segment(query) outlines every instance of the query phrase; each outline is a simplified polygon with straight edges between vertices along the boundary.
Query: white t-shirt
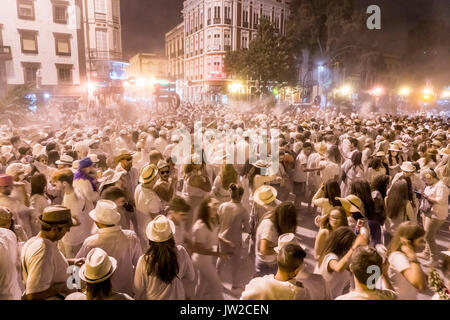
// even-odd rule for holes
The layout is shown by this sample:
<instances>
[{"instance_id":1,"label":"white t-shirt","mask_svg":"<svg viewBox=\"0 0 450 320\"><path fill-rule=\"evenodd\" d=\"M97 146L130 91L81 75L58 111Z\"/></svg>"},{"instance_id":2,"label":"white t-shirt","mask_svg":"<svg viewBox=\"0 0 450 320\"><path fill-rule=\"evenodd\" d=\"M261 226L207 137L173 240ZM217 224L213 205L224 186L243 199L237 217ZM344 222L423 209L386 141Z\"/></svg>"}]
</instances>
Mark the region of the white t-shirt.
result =
<instances>
[{"instance_id":1,"label":"white t-shirt","mask_svg":"<svg viewBox=\"0 0 450 320\"><path fill-rule=\"evenodd\" d=\"M328 253L324 258L321 265L317 264L314 273L321 274L325 281L327 299L333 300L337 297L345 293L345 289L351 284L352 277L350 272L348 270L344 270L340 273L336 272L328 273L328 266L331 260L335 260L339 261L339 257L333 253Z\"/></svg>"},{"instance_id":2,"label":"white t-shirt","mask_svg":"<svg viewBox=\"0 0 450 320\"><path fill-rule=\"evenodd\" d=\"M255 250L256 258L263 262L276 264L277 256L276 254L270 255L263 255L259 250L259 244L262 239L264 239L276 244L278 243L278 238L279 236L275 228L275 227L270 219L263 219L257 229L256 236L256 243Z\"/></svg>"},{"instance_id":3,"label":"white t-shirt","mask_svg":"<svg viewBox=\"0 0 450 320\"><path fill-rule=\"evenodd\" d=\"M145 231L148 224L153 219L151 215L155 216L159 214L162 210L162 206L161 201L157 194L151 189L142 187L142 184L139 184L136 188L135 193L136 215L137 222L139 231L138 233L140 237L145 237Z\"/></svg>"},{"instance_id":4,"label":"white t-shirt","mask_svg":"<svg viewBox=\"0 0 450 320\"><path fill-rule=\"evenodd\" d=\"M26 287L26 294L38 293L46 290L56 283L62 283L66 282L68 277L67 270L69 265L66 259L57 247L57 243L40 237L33 237L26 242L22 250L21 261L22 259L22 266L23 280Z\"/></svg>"},{"instance_id":5,"label":"white t-shirt","mask_svg":"<svg viewBox=\"0 0 450 320\"><path fill-rule=\"evenodd\" d=\"M307 166L308 161L308 157L302 151L297 157L295 161L295 165L293 181L298 182L306 182L307 178L307 174L303 169L303 165Z\"/></svg>"},{"instance_id":6,"label":"white t-shirt","mask_svg":"<svg viewBox=\"0 0 450 320\"><path fill-rule=\"evenodd\" d=\"M143 256L141 256L138 262L134 279L135 293L135 300L185 300L185 293L182 280L194 281L195 275L195 271L191 259L183 246L178 245L176 248L177 252L177 259L179 266L179 271L177 275L173 280L171 284L167 284L163 282L154 275L147 276L146 263Z\"/></svg>"},{"instance_id":7,"label":"white t-shirt","mask_svg":"<svg viewBox=\"0 0 450 320\"><path fill-rule=\"evenodd\" d=\"M375 289L368 292L362 292L350 291L352 292L337 297L335 300L394 300L398 299L396 293L390 290L383 290Z\"/></svg>"},{"instance_id":8,"label":"white t-shirt","mask_svg":"<svg viewBox=\"0 0 450 320\"><path fill-rule=\"evenodd\" d=\"M442 220L446 220L448 216L448 202L449 190L447 186L442 181L438 181L438 182L431 186L427 186L424 191L425 195L438 201L438 202L432 205L432 218Z\"/></svg>"},{"instance_id":9,"label":"white t-shirt","mask_svg":"<svg viewBox=\"0 0 450 320\"><path fill-rule=\"evenodd\" d=\"M17 268L19 260L19 250L16 235L11 231L4 228L0 228L0 300L20 300L22 293L19 284L19 277Z\"/></svg>"},{"instance_id":10,"label":"white t-shirt","mask_svg":"<svg viewBox=\"0 0 450 320\"><path fill-rule=\"evenodd\" d=\"M132 283L133 282L134 270L138 260L142 253L142 249L138 238L135 232L131 230L122 230L120 226L116 226L112 227L98 229L97 234L91 236L86 239L76 256L76 258L86 257L89 252L94 248L101 248L110 256L116 259L118 264L117 270L111 278L112 286L114 291L126 293L132 296L133 292Z\"/></svg>"},{"instance_id":11,"label":"white t-shirt","mask_svg":"<svg viewBox=\"0 0 450 320\"><path fill-rule=\"evenodd\" d=\"M388 277L392 280L392 284L395 290L398 294L398 300L416 300L419 292L403 275L402 272L410 267L410 263L407 257L404 253L398 251L394 251L388 258L389 264Z\"/></svg>"},{"instance_id":12,"label":"white t-shirt","mask_svg":"<svg viewBox=\"0 0 450 320\"><path fill-rule=\"evenodd\" d=\"M251 280L246 286L241 296L241 300L310 300L311 298L308 290L303 287L302 283L293 279L289 281L282 281L276 280L274 274L270 275L266 275L262 277L258 277Z\"/></svg>"},{"instance_id":13,"label":"white t-shirt","mask_svg":"<svg viewBox=\"0 0 450 320\"><path fill-rule=\"evenodd\" d=\"M133 298L128 295L124 293L118 293L116 292L107 299L104 300L134 300ZM87 298L86 294L80 292L76 292L69 295L64 299L67 300L87 300Z\"/></svg>"},{"instance_id":14,"label":"white t-shirt","mask_svg":"<svg viewBox=\"0 0 450 320\"><path fill-rule=\"evenodd\" d=\"M71 227L70 231L65 234L61 241L65 244L75 246L82 244L85 239L89 236L92 228L93 223L85 209L85 204L86 200L80 195L75 191L69 194L64 194L62 205L70 209L71 211L71 215L77 219L80 224L79 226Z\"/></svg>"}]
</instances>

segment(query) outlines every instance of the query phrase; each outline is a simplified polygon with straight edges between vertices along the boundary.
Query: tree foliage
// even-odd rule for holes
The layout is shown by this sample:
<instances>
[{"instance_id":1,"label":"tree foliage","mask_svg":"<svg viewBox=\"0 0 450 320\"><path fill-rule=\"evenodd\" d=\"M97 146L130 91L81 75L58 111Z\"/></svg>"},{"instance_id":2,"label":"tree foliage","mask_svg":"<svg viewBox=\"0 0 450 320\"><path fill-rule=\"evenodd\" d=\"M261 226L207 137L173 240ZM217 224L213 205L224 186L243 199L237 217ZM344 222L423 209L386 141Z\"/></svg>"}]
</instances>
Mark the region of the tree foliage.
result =
<instances>
[{"instance_id":1,"label":"tree foliage","mask_svg":"<svg viewBox=\"0 0 450 320\"><path fill-rule=\"evenodd\" d=\"M249 44L249 48L228 52L224 60L225 70L227 74L232 75L239 79L249 79L258 80L261 86L267 88L270 82L282 86L286 84L294 84L296 80L295 61L292 57L290 47L285 37L277 34L271 22L267 19L261 17L256 36Z\"/></svg>"},{"instance_id":2,"label":"tree foliage","mask_svg":"<svg viewBox=\"0 0 450 320\"><path fill-rule=\"evenodd\" d=\"M27 84L23 85L18 85L13 87L5 92L3 96L0 96L0 112L7 112L20 111L20 109L25 108L29 105L29 100L26 96L31 90L32 86Z\"/></svg>"}]
</instances>

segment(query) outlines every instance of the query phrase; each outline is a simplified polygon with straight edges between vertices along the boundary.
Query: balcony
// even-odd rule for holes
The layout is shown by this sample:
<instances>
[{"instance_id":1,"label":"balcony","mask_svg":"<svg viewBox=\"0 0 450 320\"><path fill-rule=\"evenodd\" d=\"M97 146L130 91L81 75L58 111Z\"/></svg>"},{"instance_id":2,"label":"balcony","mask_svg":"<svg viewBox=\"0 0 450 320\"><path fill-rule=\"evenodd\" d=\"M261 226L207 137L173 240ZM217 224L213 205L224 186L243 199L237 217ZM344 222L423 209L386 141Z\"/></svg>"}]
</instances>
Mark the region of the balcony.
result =
<instances>
[{"instance_id":1,"label":"balcony","mask_svg":"<svg viewBox=\"0 0 450 320\"><path fill-rule=\"evenodd\" d=\"M0 60L12 60L11 46L0 46Z\"/></svg>"},{"instance_id":2,"label":"balcony","mask_svg":"<svg viewBox=\"0 0 450 320\"><path fill-rule=\"evenodd\" d=\"M108 60L125 61L122 56L122 52L107 51L91 50L89 52L89 59L92 60Z\"/></svg>"},{"instance_id":3,"label":"balcony","mask_svg":"<svg viewBox=\"0 0 450 320\"><path fill-rule=\"evenodd\" d=\"M214 18L213 21L214 24L220 24L221 23L221 19L219 18Z\"/></svg>"},{"instance_id":4,"label":"balcony","mask_svg":"<svg viewBox=\"0 0 450 320\"><path fill-rule=\"evenodd\" d=\"M231 25L231 18L225 18L224 21L225 24Z\"/></svg>"},{"instance_id":5,"label":"balcony","mask_svg":"<svg viewBox=\"0 0 450 320\"><path fill-rule=\"evenodd\" d=\"M249 24L247 20L246 22L243 22L243 26L244 28L248 28Z\"/></svg>"}]
</instances>

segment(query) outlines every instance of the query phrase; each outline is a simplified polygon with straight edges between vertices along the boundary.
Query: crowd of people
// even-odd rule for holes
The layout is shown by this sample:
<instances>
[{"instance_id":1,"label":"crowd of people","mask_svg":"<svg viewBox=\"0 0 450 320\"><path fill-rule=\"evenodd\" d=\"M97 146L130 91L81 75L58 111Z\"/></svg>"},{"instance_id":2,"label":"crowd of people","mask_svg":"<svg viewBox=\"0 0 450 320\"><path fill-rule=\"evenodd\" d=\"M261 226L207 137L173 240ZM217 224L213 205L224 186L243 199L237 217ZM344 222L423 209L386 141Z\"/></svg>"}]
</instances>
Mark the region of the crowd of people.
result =
<instances>
[{"instance_id":1,"label":"crowd of people","mask_svg":"<svg viewBox=\"0 0 450 320\"><path fill-rule=\"evenodd\" d=\"M250 108L202 104L183 104L177 109L160 114L147 110L129 110L135 117L114 105L97 112L88 109L69 112L53 107L52 111L28 125L16 126L11 122L0 126L0 299L132 300L222 300L228 291L243 300L345 299L358 300L419 299L420 294L437 287L434 299L449 299L449 253L437 245L436 236L448 219L450 164L450 128L446 118L421 115L341 114L332 109L313 111L263 107ZM301 227L311 222L315 229L315 246L309 251L300 240ZM242 277L242 261L251 261L253 270L250 280ZM311 258L314 269L307 272L306 261ZM432 285L437 277L444 285ZM426 270L434 271L431 278Z\"/></svg>"}]
</instances>

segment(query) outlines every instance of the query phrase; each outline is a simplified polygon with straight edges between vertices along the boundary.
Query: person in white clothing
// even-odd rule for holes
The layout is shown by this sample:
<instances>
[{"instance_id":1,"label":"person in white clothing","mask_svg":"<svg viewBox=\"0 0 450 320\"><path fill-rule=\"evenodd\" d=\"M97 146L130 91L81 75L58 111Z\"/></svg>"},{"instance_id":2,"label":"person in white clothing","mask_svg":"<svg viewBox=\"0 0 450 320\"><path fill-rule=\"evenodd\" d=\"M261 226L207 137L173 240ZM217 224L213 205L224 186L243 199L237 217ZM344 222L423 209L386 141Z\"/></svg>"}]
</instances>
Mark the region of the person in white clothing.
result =
<instances>
[{"instance_id":1,"label":"person in white clothing","mask_svg":"<svg viewBox=\"0 0 450 320\"><path fill-rule=\"evenodd\" d=\"M221 204L218 209L219 225L219 245L220 251L226 252L231 254L229 259L219 258L217 262L217 268L219 275L220 275L227 261L230 261L232 284L232 290L239 288L239 276L243 233L250 233L249 217L247 212L241 203L242 197L244 193L244 189L234 184L230 186L232 200Z\"/></svg>"},{"instance_id":2,"label":"person in white clothing","mask_svg":"<svg viewBox=\"0 0 450 320\"><path fill-rule=\"evenodd\" d=\"M277 262L278 268L276 274L266 275L262 277L258 277L251 280L246 286L241 296L240 300L310 300L311 298L308 290L304 288L303 284L295 278L301 269L306 253L299 245L293 244L288 244L279 249L277 256Z\"/></svg>"},{"instance_id":3,"label":"person in white clothing","mask_svg":"<svg viewBox=\"0 0 450 320\"><path fill-rule=\"evenodd\" d=\"M139 180L140 183L137 187L135 192L136 214L137 226L138 228L137 233L140 239L143 250L144 252L146 250L147 246L145 239L145 232L147 224L163 210L160 198L158 196L153 190L153 188L157 180L158 172L156 165L150 164L143 168Z\"/></svg>"},{"instance_id":4,"label":"person in white clothing","mask_svg":"<svg viewBox=\"0 0 450 320\"><path fill-rule=\"evenodd\" d=\"M57 189L62 191L63 197L62 205L70 209L72 217L77 221L77 226L66 233L59 243L59 247L67 259L74 258L79 250L85 238L90 235L92 225L87 215L88 214L85 210L85 200L73 187L73 174L71 169L62 169L55 172L52 179L54 182Z\"/></svg>"},{"instance_id":5,"label":"person in white clothing","mask_svg":"<svg viewBox=\"0 0 450 320\"><path fill-rule=\"evenodd\" d=\"M76 257L81 258L86 257L89 252L92 248L100 248L107 252L109 256L114 257L118 263L118 268L111 280L113 289L119 292L123 292L131 296L133 295L133 289L132 284L134 275L134 271L138 260L142 253L140 242L135 232L130 230L122 230L119 224L120 220L120 216L115 203L109 200L99 200L95 209L89 213L90 218L93 220L98 228L97 234L88 237L84 242Z\"/></svg>"},{"instance_id":6,"label":"person in white clothing","mask_svg":"<svg viewBox=\"0 0 450 320\"><path fill-rule=\"evenodd\" d=\"M425 232L419 225L409 221L401 224L397 229L387 249L387 255L389 263L389 268L388 275L398 295L398 300L417 300L419 292L423 292L427 287L427 278L421 267L420 263L417 258L416 253L421 252L424 248L426 243L424 238Z\"/></svg>"},{"instance_id":7,"label":"person in white clothing","mask_svg":"<svg viewBox=\"0 0 450 320\"><path fill-rule=\"evenodd\" d=\"M355 289L346 294L337 297L335 300L396 300L397 296L391 285L387 275L387 268L384 267L382 258L376 249L368 247L363 246L356 248L351 257L350 261L349 268L352 273L355 286ZM378 289L374 286L376 281L371 280L372 272L371 270L379 270L382 272L381 276L382 276L389 289L385 290Z\"/></svg>"},{"instance_id":8,"label":"person in white clothing","mask_svg":"<svg viewBox=\"0 0 450 320\"><path fill-rule=\"evenodd\" d=\"M47 207L39 218L42 226L39 234L26 242L21 252L22 274L26 290L24 298L27 300L43 300L48 299L55 300L64 299L66 295L71 293L75 290L68 288L67 283L68 276L67 271L70 264L81 265L84 261L82 260L66 259L57 246L57 242L61 239L74 223L73 222L70 211L67 207L57 205Z\"/></svg>"},{"instance_id":9,"label":"person in white clothing","mask_svg":"<svg viewBox=\"0 0 450 320\"><path fill-rule=\"evenodd\" d=\"M10 230L11 222L13 215L9 209L5 207L0 207L0 300L21 300L22 292L20 284L21 279L19 275L20 265L20 259L19 244L16 236L14 232Z\"/></svg>"},{"instance_id":10,"label":"person in white clothing","mask_svg":"<svg viewBox=\"0 0 450 320\"><path fill-rule=\"evenodd\" d=\"M79 278L87 283L85 292L76 292L67 296L65 300L135 300L128 295L128 294L115 291L113 289L111 278L117 269L118 265L117 260L109 256L105 251L100 248L93 248L87 255L85 264L79 269Z\"/></svg>"},{"instance_id":11,"label":"person in white clothing","mask_svg":"<svg viewBox=\"0 0 450 320\"><path fill-rule=\"evenodd\" d=\"M448 216L449 194L449 190L445 183L439 179L435 171L431 170L423 171L423 178L427 186L421 196L423 199L431 204L431 210L423 216L423 223L426 234L425 239L427 243L426 248L424 253L425 257L431 259L427 264L435 266L438 264L439 258L439 254L435 239L437 233L444 224Z\"/></svg>"},{"instance_id":12,"label":"person in white clothing","mask_svg":"<svg viewBox=\"0 0 450 320\"><path fill-rule=\"evenodd\" d=\"M178 196L174 196L169 205L169 210L167 216L170 220L174 223L176 231L174 236L176 245L182 245L189 250L191 244L190 240L187 236L185 222L190 209L190 207L183 198Z\"/></svg>"},{"instance_id":13,"label":"person in white clothing","mask_svg":"<svg viewBox=\"0 0 450 320\"><path fill-rule=\"evenodd\" d=\"M146 229L146 235L149 240L149 248L145 254L139 258L134 279L134 286L136 290L135 300L181 300L185 299L185 294L183 284L183 280L190 281L194 281L195 277L195 271L191 259L182 245L175 245L174 237L175 229L175 225L163 215L159 215L152 221L148 225Z\"/></svg>"},{"instance_id":14,"label":"person in white clothing","mask_svg":"<svg viewBox=\"0 0 450 320\"><path fill-rule=\"evenodd\" d=\"M33 214L30 218L30 222L32 234L31 236L35 236L40 230L40 225L38 221L38 216L43 212L44 208L51 204L50 200L46 197L45 193L47 185L47 180L44 174L35 174L31 179L31 190L30 205L33 210Z\"/></svg>"}]
</instances>

